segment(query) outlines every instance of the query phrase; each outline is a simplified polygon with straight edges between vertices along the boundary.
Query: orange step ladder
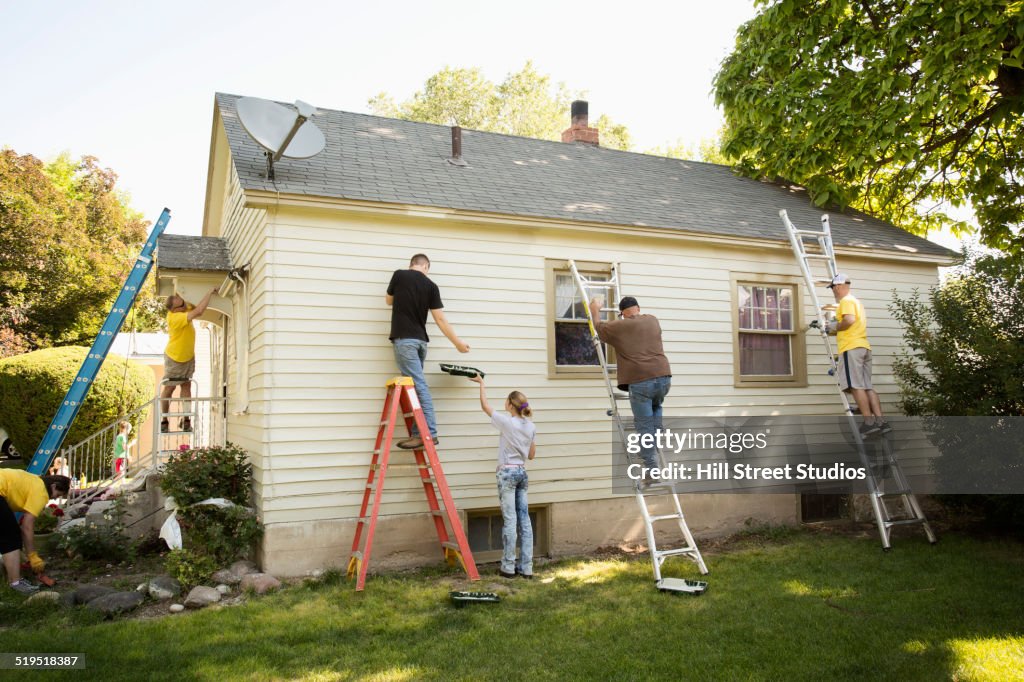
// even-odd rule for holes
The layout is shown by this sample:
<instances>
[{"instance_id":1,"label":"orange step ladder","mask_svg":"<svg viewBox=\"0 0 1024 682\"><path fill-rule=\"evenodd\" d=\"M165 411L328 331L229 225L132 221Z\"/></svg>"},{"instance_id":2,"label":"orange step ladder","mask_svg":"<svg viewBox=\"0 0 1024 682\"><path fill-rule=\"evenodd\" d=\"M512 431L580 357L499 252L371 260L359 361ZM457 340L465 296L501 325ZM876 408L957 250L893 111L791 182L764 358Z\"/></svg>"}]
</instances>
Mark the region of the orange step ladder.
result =
<instances>
[{"instance_id":1,"label":"orange step ladder","mask_svg":"<svg viewBox=\"0 0 1024 682\"><path fill-rule=\"evenodd\" d=\"M394 433L400 409L410 435L414 425L423 437L423 447L414 451L416 465L391 465L394 466L415 466L419 474L445 559L451 565L461 563L469 578L474 581L479 580L479 575L447 483L411 378L400 376L386 382L388 389L357 524L347 571L348 578L357 577L356 590L361 591L364 587L380 505L394 437ZM446 517L456 541L451 541L445 522ZM440 506L437 494L439 490L444 507ZM361 546L365 529L365 545ZM371 493L373 500L370 508Z\"/></svg>"}]
</instances>

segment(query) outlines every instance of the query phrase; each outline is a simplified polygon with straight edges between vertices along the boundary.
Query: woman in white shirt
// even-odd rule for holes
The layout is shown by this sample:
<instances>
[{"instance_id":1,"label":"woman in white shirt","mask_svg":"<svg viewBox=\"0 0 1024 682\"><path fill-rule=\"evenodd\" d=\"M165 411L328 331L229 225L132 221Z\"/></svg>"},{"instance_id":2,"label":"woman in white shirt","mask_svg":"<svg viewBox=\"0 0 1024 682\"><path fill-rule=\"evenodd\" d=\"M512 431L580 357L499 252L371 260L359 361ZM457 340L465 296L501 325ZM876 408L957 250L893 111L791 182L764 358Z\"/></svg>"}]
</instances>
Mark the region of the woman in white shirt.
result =
<instances>
[{"instance_id":1,"label":"woman in white shirt","mask_svg":"<svg viewBox=\"0 0 1024 682\"><path fill-rule=\"evenodd\" d=\"M534 459L536 452L535 436L537 427L527 418L533 415L525 394L514 390L508 395L504 407L506 414L498 413L488 404L483 379L478 375L470 379L479 384L481 409L491 418L491 424L499 430L498 463L496 472L499 500L503 518L503 554L499 574L506 578L514 578L517 574L528 579L533 578L533 535L527 500L528 479L525 461Z\"/></svg>"}]
</instances>

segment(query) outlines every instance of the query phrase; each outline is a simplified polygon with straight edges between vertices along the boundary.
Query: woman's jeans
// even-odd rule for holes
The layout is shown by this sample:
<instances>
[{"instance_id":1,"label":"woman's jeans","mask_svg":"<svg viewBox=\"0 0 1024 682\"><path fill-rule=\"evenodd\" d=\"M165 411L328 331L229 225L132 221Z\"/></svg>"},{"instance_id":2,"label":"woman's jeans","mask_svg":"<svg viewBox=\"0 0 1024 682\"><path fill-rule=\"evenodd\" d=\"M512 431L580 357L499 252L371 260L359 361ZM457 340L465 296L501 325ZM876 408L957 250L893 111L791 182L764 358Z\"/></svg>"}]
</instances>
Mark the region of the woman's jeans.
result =
<instances>
[{"instance_id":1,"label":"woman's jeans","mask_svg":"<svg viewBox=\"0 0 1024 682\"><path fill-rule=\"evenodd\" d=\"M528 478L525 467L500 467L497 472L497 482L500 505L503 519L503 554L501 562L501 571L510 574L516 572L526 575L533 575L533 532L529 515L527 498ZM516 557L517 542L517 528L518 530L518 561Z\"/></svg>"}]
</instances>

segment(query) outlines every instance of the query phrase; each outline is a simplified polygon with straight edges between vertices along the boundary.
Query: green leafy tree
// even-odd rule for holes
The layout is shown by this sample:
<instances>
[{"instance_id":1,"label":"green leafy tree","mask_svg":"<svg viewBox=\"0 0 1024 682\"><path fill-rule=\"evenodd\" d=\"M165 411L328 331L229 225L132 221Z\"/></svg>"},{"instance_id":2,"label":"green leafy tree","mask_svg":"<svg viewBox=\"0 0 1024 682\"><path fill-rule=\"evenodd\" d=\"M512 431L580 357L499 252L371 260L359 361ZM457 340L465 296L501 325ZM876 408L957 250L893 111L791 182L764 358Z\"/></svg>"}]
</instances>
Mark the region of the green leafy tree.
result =
<instances>
[{"instance_id":1,"label":"green leafy tree","mask_svg":"<svg viewBox=\"0 0 1024 682\"><path fill-rule=\"evenodd\" d=\"M971 205L980 224L982 241L993 248L1024 249L1024 117L1024 4L1017 0L757 0L761 13L739 29L734 52L725 59L715 79L714 92L724 110L728 131L723 148L743 172L756 177L781 178L805 185L818 206L834 202L864 210L919 234L945 225L960 233L971 228L947 215L947 206Z\"/></svg>"},{"instance_id":2,"label":"green leafy tree","mask_svg":"<svg viewBox=\"0 0 1024 682\"><path fill-rule=\"evenodd\" d=\"M116 189L116 175L88 155L76 161L65 154L49 163L8 149L0 150L0 357L49 346L89 343L98 331L146 236L146 225L141 216L128 207L127 198ZM142 322L149 329L155 321L151 316Z\"/></svg>"},{"instance_id":3,"label":"green leafy tree","mask_svg":"<svg viewBox=\"0 0 1024 682\"><path fill-rule=\"evenodd\" d=\"M674 143L649 149L646 153L654 155L687 160L692 160L723 165L732 165L735 161L727 156L722 149L723 141L726 135L726 127L722 126L716 135L708 138L703 138L696 146L688 145L680 138Z\"/></svg>"},{"instance_id":4,"label":"green leafy tree","mask_svg":"<svg viewBox=\"0 0 1024 682\"><path fill-rule=\"evenodd\" d=\"M894 362L894 372L901 386L901 406L908 415L924 416L933 440L943 453L934 462L935 471L945 485L962 489L977 480L994 480L1013 490L1024 471L1024 445L1013 420L998 419L966 429L959 421L936 419L931 417L973 416L978 417L1024 417L1024 320L1020 313L1024 304L1024 267L1019 260L1005 255L964 254L964 264L923 299L919 294L906 298L896 297L891 308L895 318L903 324L906 354ZM983 512L992 522L1024 531L1024 495L978 495L946 499L953 503Z\"/></svg>"},{"instance_id":5,"label":"green leafy tree","mask_svg":"<svg viewBox=\"0 0 1024 682\"><path fill-rule=\"evenodd\" d=\"M496 85L486 79L478 68L455 69L447 67L427 79L424 88L399 105L390 94L380 93L369 100L370 110L377 115L447 125L458 125L471 129L549 140L559 140L562 132L568 127L571 101L582 97L582 93L570 91L563 83L553 84L549 76L538 71L530 60L522 69L508 75L504 81ZM602 114L593 125L600 131L601 146L628 151L631 147L631 140L627 128Z\"/></svg>"}]
</instances>

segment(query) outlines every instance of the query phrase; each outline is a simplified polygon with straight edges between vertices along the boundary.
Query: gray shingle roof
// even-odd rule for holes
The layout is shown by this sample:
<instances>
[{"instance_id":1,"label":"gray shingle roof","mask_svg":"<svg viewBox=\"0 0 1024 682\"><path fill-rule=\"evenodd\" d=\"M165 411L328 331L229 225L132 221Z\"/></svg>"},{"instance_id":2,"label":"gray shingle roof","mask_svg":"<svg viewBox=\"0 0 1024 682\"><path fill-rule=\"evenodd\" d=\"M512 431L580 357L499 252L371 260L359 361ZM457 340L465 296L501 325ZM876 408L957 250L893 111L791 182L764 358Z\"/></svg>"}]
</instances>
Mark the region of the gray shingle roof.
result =
<instances>
[{"instance_id":1,"label":"gray shingle roof","mask_svg":"<svg viewBox=\"0 0 1024 682\"><path fill-rule=\"evenodd\" d=\"M469 167L456 167L445 160L452 154L449 127L324 109L313 118L327 139L325 151L310 159L281 159L275 166L275 182L266 179L264 153L243 130L235 110L236 95L216 95L238 176L244 189L458 209L517 216L659 228L723 236L787 240L778 212L785 208L798 228L819 229L821 210L812 205L802 190L736 176L728 167L593 147L468 130L463 131L463 156ZM949 250L859 212L829 212L836 245L900 251L906 254L949 255Z\"/></svg>"},{"instance_id":2,"label":"gray shingle roof","mask_svg":"<svg viewBox=\"0 0 1024 682\"><path fill-rule=\"evenodd\" d=\"M156 259L158 268L176 270L229 271L233 268L226 240L218 237L204 237L168 234L163 234L158 238Z\"/></svg>"}]
</instances>

